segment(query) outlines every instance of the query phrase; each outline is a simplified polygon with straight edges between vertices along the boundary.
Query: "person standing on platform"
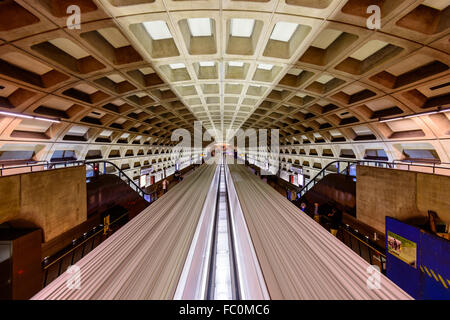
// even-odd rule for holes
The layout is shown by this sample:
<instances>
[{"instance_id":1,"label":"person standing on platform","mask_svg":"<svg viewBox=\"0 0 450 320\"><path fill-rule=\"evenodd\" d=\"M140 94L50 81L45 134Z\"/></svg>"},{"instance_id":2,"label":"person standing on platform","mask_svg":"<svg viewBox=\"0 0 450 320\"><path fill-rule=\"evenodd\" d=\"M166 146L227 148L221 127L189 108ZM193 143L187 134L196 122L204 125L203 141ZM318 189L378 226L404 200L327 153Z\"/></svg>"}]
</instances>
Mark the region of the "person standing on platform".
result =
<instances>
[{"instance_id":1,"label":"person standing on platform","mask_svg":"<svg viewBox=\"0 0 450 320\"><path fill-rule=\"evenodd\" d=\"M180 171L178 170L176 170L174 176L177 181L182 181L183 179L183 178Z\"/></svg>"},{"instance_id":2,"label":"person standing on platform","mask_svg":"<svg viewBox=\"0 0 450 320\"><path fill-rule=\"evenodd\" d=\"M163 193L165 194L167 193L169 181L165 178L162 182Z\"/></svg>"},{"instance_id":3,"label":"person standing on platform","mask_svg":"<svg viewBox=\"0 0 450 320\"><path fill-rule=\"evenodd\" d=\"M331 221L330 232L333 234L331 235L337 236L337 232L341 223L342 217L341 211L335 208L332 208L330 213L328 215Z\"/></svg>"},{"instance_id":4,"label":"person standing on platform","mask_svg":"<svg viewBox=\"0 0 450 320\"><path fill-rule=\"evenodd\" d=\"M320 223L319 206L319 204L318 203L314 203L314 220L318 223Z\"/></svg>"},{"instance_id":5,"label":"person standing on platform","mask_svg":"<svg viewBox=\"0 0 450 320\"><path fill-rule=\"evenodd\" d=\"M303 201L300 206L301 211L305 212L306 210L306 205Z\"/></svg>"}]
</instances>

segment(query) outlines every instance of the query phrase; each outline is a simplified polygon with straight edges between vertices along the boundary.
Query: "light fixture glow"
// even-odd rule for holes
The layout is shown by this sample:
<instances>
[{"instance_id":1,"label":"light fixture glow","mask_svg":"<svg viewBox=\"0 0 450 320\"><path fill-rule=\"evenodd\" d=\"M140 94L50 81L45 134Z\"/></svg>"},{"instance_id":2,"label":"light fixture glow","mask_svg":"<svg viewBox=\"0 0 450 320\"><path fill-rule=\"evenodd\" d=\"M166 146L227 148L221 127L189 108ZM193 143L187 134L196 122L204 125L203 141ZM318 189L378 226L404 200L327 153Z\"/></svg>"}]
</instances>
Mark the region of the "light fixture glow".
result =
<instances>
[{"instance_id":1,"label":"light fixture glow","mask_svg":"<svg viewBox=\"0 0 450 320\"><path fill-rule=\"evenodd\" d=\"M212 35L211 23L211 19L209 18L190 18L192 19L187 19L188 26L193 37L210 36Z\"/></svg>"},{"instance_id":2,"label":"light fixture glow","mask_svg":"<svg viewBox=\"0 0 450 320\"><path fill-rule=\"evenodd\" d=\"M316 82L318 82L322 84L326 84L327 83L334 78L332 77L334 76L329 75L325 75L327 74L323 75L316 80Z\"/></svg>"},{"instance_id":3,"label":"light fixture glow","mask_svg":"<svg viewBox=\"0 0 450 320\"><path fill-rule=\"evenodd\" d=\"M185 68L185 64L183 63L176 63L172 64L169 64L169 67L172 69L178 69Z\"/></svg>"},{"instance_id":4,"label":"light fixture glow","mask_svg":"<svg viewBox=\"0 0 450 320\"><path fill-rule=\"evenodd\" d=\"M441 112L437 110L433 110L435 111L426 112L418 114L407 115L403 117L405 118L403 119L415 118L413 117L422 116L435 114Z\"/></svg>"},{"instance_id":5,"label":"light fixture glow","mask_svg":"<svg viewBox=\"0 0 450 320\"><path fill-rule=\"evenodd\" d=\"M60 120L56 119L52 119L40 117L33 116L21 114L13 113L12 112L0 111L0 114L8 116L21 118L38 120L40 121L44 121L56 123L60 123Z\"/></svg>"},{"instance_id":6,"label":"light fixture glow","mask_svg":"<svg viewBox=\"0 0 450 320\"><path fill-rule=\"evenodd\" d=\"M55 123L60 123L60 121L59 120L51 119L44 118L38 117L34 117L35 120L45 121Z\"/></svg>"},{"instance_id":7,"label":"light fixture glow","mask_svg":"<svg viewBox=\"0 0 450 320\"><path fill-rule=\"evenodd\" d=\"M13 117L25 118L29 119L33 119L35 117L31 116L20 114L11 113L11 112L0 111L0 114Z\"/></svg>"},{"instance_id":8,"label":"light fixture glow","mask_svg":"<svg viewBox=\"0 0 450 320\"><path fill-rule=\"evenodd\" d=\"M199 62L199 65L202 67L211 67L215 65L215 62L213 61L203 61Z\"/></svg>"},{"instance_id":9,"label":"light fixture glow","mask_svg":"<svg viewBox=\"0 0 450 320\"><path fill-rule=\"evenodd\" d=\"M430 115L439 113L450 112L450 108L442 109L438 108L438 110L436 110L425 112L414 114L403 116L396 117L387 119L379 118L379 122L382 123L401 120L408 119L416 117Z\"/></svg>"},{"instance_id":10,"label":"light fixture glow","mask_svg":"<svg viewBox=\"0 0 450 320\"><path fill-rule=\"evenodd\" d=\"M291 38L296 30L298 26L298 24L289 22L277 22L275 26L270 37L270 39L284 42L288 42Z\"/></svg>"},{"instance_id":11,"label":"light fixture glow","mask_svg":"<svg viewBox=\"0 0 450 320\"><path fill-rule=\"evenodd\" d=\"M272 70L273 66L272 64L258 64L258 67L256 68L264 70L270 70L268 71Z\"/></svg>"},{"instance_id":12,"label":"light fixture glow","mask_svg":"<svg viewBox=\"0 0 450 320\"><path fill-rule=\"evenodd\" d=\"M231 36L236 37L247 37L247 38L251 36L253 32L255 21L254 19L243 19L238 18L234 19L231 19L231 24L230 22L231 30Z\"/></svg>"},{"instance_id":13,"label":"light fixture glow","mask_svg":"<svg viewBox=\"0 0 450 320\"><path fill-rule=\"evenodd\" d=\"M229 66L238 67L243 67L244 63L243 62L229 61L228 64Z\"/></svg>"},{"instance_id":14,"label":"light fixture glow","mask_svg":"<svg viewBox=\"0 0 450 320\"><path fill-rule=\"evenodd\" d=\"M172 36L165 21L159 20L161 21L155 21L143 22L143 25L147 32L153 40L160 40L172 38Z\"/></svg>"}]
</instances>

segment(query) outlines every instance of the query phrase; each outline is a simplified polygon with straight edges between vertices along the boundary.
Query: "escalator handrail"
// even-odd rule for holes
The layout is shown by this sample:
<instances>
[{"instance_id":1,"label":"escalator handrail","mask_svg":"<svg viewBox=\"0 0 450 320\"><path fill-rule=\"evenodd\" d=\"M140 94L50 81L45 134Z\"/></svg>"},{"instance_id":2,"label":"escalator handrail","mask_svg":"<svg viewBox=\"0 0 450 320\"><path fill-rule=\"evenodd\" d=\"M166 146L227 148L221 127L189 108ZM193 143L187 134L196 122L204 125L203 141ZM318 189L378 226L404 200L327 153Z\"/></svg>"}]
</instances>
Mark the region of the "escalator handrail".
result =
<instances>
[{"instance_id":1,"label":"escalator handrail","mask_svg":"<svg viewBox=\"0 0 450 320\"><path fill-rule=\"evenodd\" d=\"M399 163L382 161L368 160L336 160L329 163L310 180L306 185L302 187L299 191L300 196L303 196L304 193L309 190L308 187L311 183L313 186L317 183L316 179L320 177L321 175L324 176L329 167L337 163L344 163L348 164L347 168L345 169L341 172L335 172L339 174L343 174L342 172L346 171L348 176L349 172L349 169L351 165L358 164L365 165L376 164L387 165L385 166L391 168L395 168L395 166ZM427 167L431 167L433 166L424 165L420 165L419 166Z\"/></svg>"},{"instance_id":2,"label":"escalator handrail","mask_svg":"<svg viewBox=\"0 0 450 320\"><path fill-rule=\"evenodd\" d=\"M144 198L144 195L150 196L153 193L148 193L134 182L127 174L114 163L110 161L106 160L91 160L89 161L84 161L85 166L86 165L91 165L98 164L102 163L111 165L117 169L119 178L121 178L121 176L124 176L127 180L129 185L131 183L138 190L138 194L142 193L142 197Z\"/></svg>"},{"instance_id":3,"label":"escalator handrail","mask_svg":"<svg viewBox=\"0 0 450 320\"><path fill-rule=\"evenodd\" d=\"M321 175L325 175L325 173L329 167L337 163L343 162L344 163L351 164L356 163L356 161L346 160L336 160L329 163L321 170L306 184L301 188L299 192L301 197L306 191L310 190L307 188L312 184L313 186L317 183L316 180ZM342 173L338 172L336 172L340 174Z\"/></svg>"},{"instance_id":4,"label":"escalator handrail","mask_svg":"<svg viewBox=\"0 0 450 320\"><path fill-rule=\"evenodd\" d=\"M128 182L129 186L131 183L136 189L138 194L145 199L144 195L145 196L150 196L154 193L148 193L139 186L120 168L114 163L110 161L106 160L69 160L71 161L51 162L47 161L43 163L35 164L29 164L4 168L0 168L0 172L3 170L7 170L14 169L30 167L35 167L40 166L38 167L46 166L47 170L56 168L59 165L64 165L64 167L80 165L78 166L87 165L93 166L95 164L102 164L100 163L108 164L114 167L117 171L119 177L124 176Z\"/></svg>"}]
</instances>

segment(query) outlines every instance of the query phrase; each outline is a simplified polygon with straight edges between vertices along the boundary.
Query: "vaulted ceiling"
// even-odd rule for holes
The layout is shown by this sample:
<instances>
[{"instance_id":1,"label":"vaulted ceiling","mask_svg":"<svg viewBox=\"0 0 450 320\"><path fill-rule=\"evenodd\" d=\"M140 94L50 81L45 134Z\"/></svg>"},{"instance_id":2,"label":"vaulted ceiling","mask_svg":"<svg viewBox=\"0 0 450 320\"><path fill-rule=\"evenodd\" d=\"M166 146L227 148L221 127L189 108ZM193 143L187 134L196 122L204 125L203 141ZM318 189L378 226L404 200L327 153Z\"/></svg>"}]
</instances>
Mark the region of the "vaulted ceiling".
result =
<instances>
[{"instance_id":1,"label":"vaulted ceiling","mask_svg":"<svg viewBox=\"0 0 450 320\"><path fill-rule=\"evenodd\" d=\"M23 118L0 113L0 150L41 144L47 159L55 149L84 148L82 158L92 149L101 149L104 157L117 145L135 148L148 145L173 145L171 134L176 127L193 131L194 120L198 120L221 141L228 140L238 128L278 128L283 145L317 145L323 149L331 149L333 157L339 157L340 149L395 149L401 151L404 145L415 144L412 148L434 149L442 162L450 162L450 112L443 112L402 119L396 118L424 112L445 110L450 105L450 16L450 0L272 0L265 1L205 0L186 1L179 0L8 0L0 2L0 86L0 111L27 115L35 118ZM79 29L68 29L66 9L73 3L81 8L81 25ZM381 30L367 29L368 6L374 4L381 8ZM380 119L395 118L394 122L380 122Z\"/></svg>"}]
</instances>

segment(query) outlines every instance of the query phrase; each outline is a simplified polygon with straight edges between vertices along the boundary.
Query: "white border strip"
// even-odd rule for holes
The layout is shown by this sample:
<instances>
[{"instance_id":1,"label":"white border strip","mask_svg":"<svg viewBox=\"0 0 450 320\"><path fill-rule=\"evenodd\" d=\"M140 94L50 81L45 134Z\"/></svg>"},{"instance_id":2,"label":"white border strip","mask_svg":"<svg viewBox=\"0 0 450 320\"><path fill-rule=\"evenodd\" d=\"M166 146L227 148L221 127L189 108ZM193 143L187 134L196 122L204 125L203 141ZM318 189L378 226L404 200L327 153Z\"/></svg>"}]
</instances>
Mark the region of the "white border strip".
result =
<instances>
[{"instance_id":1,"label":"white border strip","mask_svg":"<svg viewBox=\"0 0 450 320\"><path fill-rule=\"evenodd\" d=\"M231 225L233 232L233 239L235 250L235 258L237 266L240 295L241 300L270 300L270 298L254 247L249 232L238 198L230 172L228 165L224 165L227 182L227 189L229 201L229 206L231 221Z\"/></svg>"},{"instance_id":2,"label":"white border strip","mask_svg":"<svg viewBox=\"0 0 450 320\"><path fill-rule=\"evenodd\" d=\"M180 277L173 300L202 300L206 299L207 282L209 270L209 265L212 248L212 239L217 198L218 186L220 175L220 166L216 166L216 170L207 195L202 211L185 263L182 273Z\"/></svg>"}]
</instances>

